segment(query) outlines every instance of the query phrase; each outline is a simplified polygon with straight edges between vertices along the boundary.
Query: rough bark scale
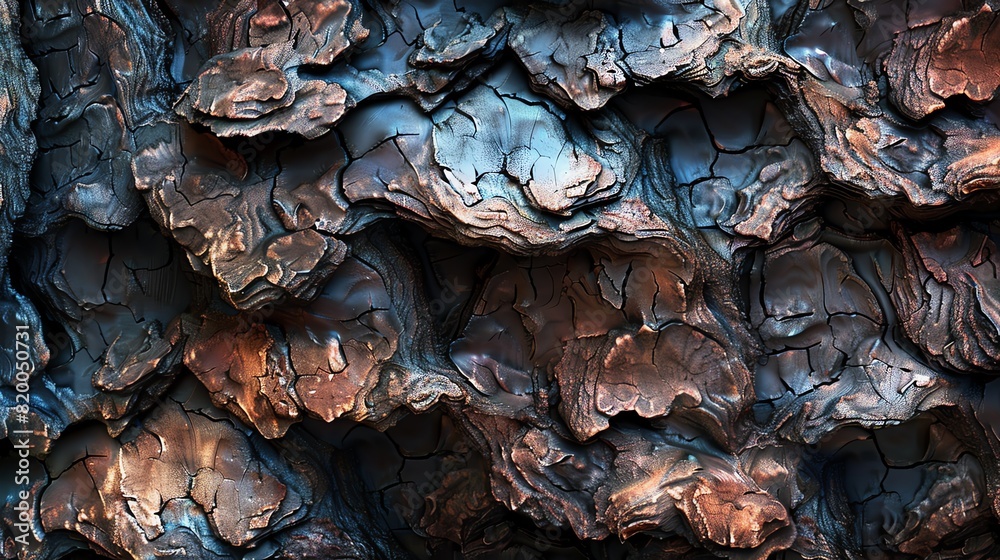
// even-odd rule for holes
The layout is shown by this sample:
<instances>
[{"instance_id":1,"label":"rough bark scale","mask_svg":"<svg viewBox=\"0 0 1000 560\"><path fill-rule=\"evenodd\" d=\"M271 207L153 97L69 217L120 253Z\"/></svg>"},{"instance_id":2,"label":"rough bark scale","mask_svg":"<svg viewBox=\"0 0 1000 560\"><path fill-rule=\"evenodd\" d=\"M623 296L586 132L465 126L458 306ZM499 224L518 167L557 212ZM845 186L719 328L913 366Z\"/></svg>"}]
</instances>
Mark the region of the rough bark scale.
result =
<instances>
[{"instance_id":1,"label":"rough bark scale","mask_svg":"<svg viewBox=\"0 0 1000 560\"><path fill-rule=\"evenodd\" d=\"M972 0L473 1L361 0L4 0L0 5L0 377L3 511L0 552L21 560L72 558L729 558L734 560L1000 557L1000 99L1000 2Z\"/></svg>"}]
</instances>

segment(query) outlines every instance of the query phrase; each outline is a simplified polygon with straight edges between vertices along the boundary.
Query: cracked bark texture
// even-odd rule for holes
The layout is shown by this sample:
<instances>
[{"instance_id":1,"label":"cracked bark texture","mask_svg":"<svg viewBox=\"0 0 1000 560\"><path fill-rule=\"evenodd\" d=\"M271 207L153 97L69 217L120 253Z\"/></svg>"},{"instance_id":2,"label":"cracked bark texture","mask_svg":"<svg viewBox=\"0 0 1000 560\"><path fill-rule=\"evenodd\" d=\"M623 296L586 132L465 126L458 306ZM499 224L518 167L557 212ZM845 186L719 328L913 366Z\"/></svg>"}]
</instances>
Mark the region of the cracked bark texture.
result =
<instances>
[{"instance_id":1,"label":"cracked bark texture","mask_svg":"<svg viewBox=\"0 0 1000 560\"><path fill-rule=\"evenodd\" d=\"M535 2L396 0L1 0L0 5L0 432L1 550L5 558L404 559L471 558L990 559L1000 557L1000 33L995 0L556 0Z\"/></svg>"}]
</instances>

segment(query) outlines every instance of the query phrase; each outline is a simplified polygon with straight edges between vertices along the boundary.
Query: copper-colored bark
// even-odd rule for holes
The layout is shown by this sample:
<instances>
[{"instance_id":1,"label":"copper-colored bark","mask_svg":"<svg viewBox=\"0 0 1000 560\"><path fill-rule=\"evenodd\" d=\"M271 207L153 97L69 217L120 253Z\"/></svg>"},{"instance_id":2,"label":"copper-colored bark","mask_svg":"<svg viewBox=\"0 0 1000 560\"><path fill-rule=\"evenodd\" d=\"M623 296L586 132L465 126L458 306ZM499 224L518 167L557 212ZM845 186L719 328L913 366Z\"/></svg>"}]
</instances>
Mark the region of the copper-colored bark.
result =
<instances>
[{"instance_id":1,"label":"copper-colored bark","mask_svg":"<svg viewBox=\"0 0 1000 560\"><path fill-rule=\"evenodd\" d=\"M0 4L0 384L4 510L0 549L9 558L587 558L995 558L1000 556L1000 228L1000 24L996 0L606 1L229 0L208 4L185 0L8 0Z\"/></svg>"}]
</instances>

